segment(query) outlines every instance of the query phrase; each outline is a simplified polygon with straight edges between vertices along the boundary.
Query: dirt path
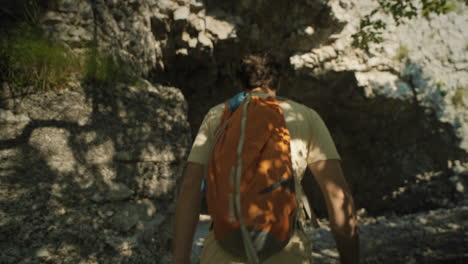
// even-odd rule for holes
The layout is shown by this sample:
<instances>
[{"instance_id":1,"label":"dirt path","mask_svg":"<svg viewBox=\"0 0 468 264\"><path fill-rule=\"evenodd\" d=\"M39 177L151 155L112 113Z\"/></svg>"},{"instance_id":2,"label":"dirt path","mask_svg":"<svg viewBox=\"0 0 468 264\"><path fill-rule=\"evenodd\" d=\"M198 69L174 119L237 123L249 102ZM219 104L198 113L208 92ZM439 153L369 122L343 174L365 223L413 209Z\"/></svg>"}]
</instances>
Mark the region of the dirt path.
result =
<instances>
[{"instance_id":1,"label":"dirt path","mask_svg":"<svg viewBox=\"0 0 468 264\"><path fill-rule=\"evenodd\" d=\"M383 217L360 219L361 249L362 263L403 263L407 264L418 263L438 263L463 264L468 263L468 206L467 204L450 209L441 209L398 217L387 218ZM327 264L338 263L338 254L330 231L326 221L321 221L321 228L314 230L306 230L313 240L313 256L316 264ZM200 254L204 236L209 229L209 218L203 216L197 232L194 248L194 255Z\"/></svg>"}]
</instances>

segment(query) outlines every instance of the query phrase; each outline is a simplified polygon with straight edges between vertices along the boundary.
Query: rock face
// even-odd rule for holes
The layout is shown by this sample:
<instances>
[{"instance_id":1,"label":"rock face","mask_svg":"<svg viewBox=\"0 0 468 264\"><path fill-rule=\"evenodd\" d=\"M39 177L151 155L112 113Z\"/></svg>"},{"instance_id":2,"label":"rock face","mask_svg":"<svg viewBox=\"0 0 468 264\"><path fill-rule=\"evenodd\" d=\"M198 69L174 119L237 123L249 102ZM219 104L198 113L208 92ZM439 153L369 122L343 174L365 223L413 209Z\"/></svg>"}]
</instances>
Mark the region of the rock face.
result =
<instances>
[{"instance_id":1,"label":"rock face","mask_svg":"<svg viewBox=\"0 0 468 264\"><path fill-rule=\"evenodd\" d=\"M46 11L42 16L40 23L47 33L53 38L64 42L76 50L83 49L96 42L99 48L114 53L133 65L136 71L147 73L151 68L155 67L160 63L162 54L161 50L163 43L156 40L156 36L152 32L152 22L150 14L158 1L107 1L103 0L93 1L79 1L59 0L49 2L46 6Z\"/></svg>"},{"instance_id":2,"label":"rock face","mask_svg":"<svg viewBox=\"0 0 468 264\"><path fill-rule=\"evenodd\" d=\"M161 67L154 67L149 73L157 82L169 83L181 89L189 102L189 118L193 133L197 130L204 115L210 107L232 96L240 87L236 72L241 55L259 50L267 50L286 66L283 71L282 94L317 110L328 125L343 159L344 167L358 206L366 208L374 215L390 210L402 213L453 205L465 196L465 192L458 191L466 182L466 169L468 161L467 149L465 145L466 108L464 104L466 91L467 73L463 66L466 61L466 32L462 30L466 22L466 6L461 2L456 10L445 15L419 19L398 27L388 18L382 15L389 25L384 34L385 43L371 46L368 52L351 47L351 34L356 32L360 18L373 8L371 1L356 2L352 1L228 1L208 0L203 1L156 1L151 12L152 32L162 52ZM320 215L326 213L318 186L312 182L304 183ZM465 169L462 174L453 169L455 162ZM309 174L306 181L312 181Z\"/></svg>"},{"instance_id":3,"label":"rock face","mask_svg":"<svg viewBox=\"0 0 468 264\"><path fill-rule=\"evenodd\" d=\"M84 1L54 0L45 5L46 11L40 21L42 27L48 35L66 43L78 52L96 42L101 49L117 54L132 64L133 68L149 76L157 83L169 83L183 90L184 94L189 95L192 102L190 108L190 118L193 122L192 129L196 129L208 107L207 101L223 99L239 88L235 73L239 56L252 50L265 49L269 50L287 63L291 54L298 51L308 51L326 41L331 34L337 32L342 26L330 13L330 8L319 1L290 2L272 1L240 1L200 1L188 0L174 1L166 0L130 1L88 0Z\"/></svg>"},{"instance_id":4,"label":"rock face","mask_svg":"<svg viewBox=\"0 0 468 264\"><path fill-rule=\"evenodd\" d=\"M167 263L171 233L170 226L176 182L180 175L190 142L190 132L186 117L187 105L181 92L174 88L142 82L139 87L120 85L109 87L76 86L67 90L34 95L19 99L3 96L0 111L0 163L1 190L0 231L2 239L0 246L0 263L36 263L40 262L71 263L151 263L157 255L163 263Z\"/></svg>"},{"instance_id":5,"label":"rock face","mask_svg":"<svg viewBox=\"0 0 468 264\"><path fill-rule=\"evenodd\" d=\"M357 18L369 12L369 3L362 1L358 3L342 1L331 1L330 5L337 17L346 22L346 26L336 37L336 41L306 53L298 53L290 57L291 63L295 69L316 76L330 72L353 71L358 85L364 88L364 93L367 98L374 98L380 96L407 101L412 101L422 107L426 107L435 111L438 120L452 125L459 140L457 145L464 150L468 151L466 123L467 125L468 75L467 70L468 56L466 39L468 34L464 29L468 16L465 5L461 2L457 4L454 10L444 15L416 19L405 25L396 26L394 22L385 16L380 16L388 25L383 35L384 43L370 46L368 53L350 47L350 35L356 31Z\"/></svg>"},{"instance_id":6,"label":"rock face","mask_svg":"<svg viewBox=\"0 0 468 264\"><path fill-rule=\"evenodd\" d=\"M351 34L355 33L359 22L356 18L367 14L375 6L368 1L329 1L330 8L338 20L345 24L342 30L334 36L334 40L308 52L298 52L290 57L291 65L304 81L292 83L288 92L294 95L303 94L301 100L317 109L329 126L344 160L345 169L357 198L357 203L373 211L394 211L405 213L426 209L442 207L467 196L464 191L456 191L456 186L449 178L460 179L460 185L466 184L466 176L468 130L466 130L468 108L465 103L468 90L468 73L465 65L468 61L466 46L467 33L463 28L467 22L466 6L460 2L454 10L445 15L416 19L405 25L398 26L385 15L379 15L388 25L383 34L384 43L371 45L368 51L351 48ZM463 173L453 167L456 163L464 167ZM309 86L315 86L313 92ZM313 192L319 192L316 186Z\"/></svg>"},{"instance_id":7,"label":"rock face","mask_svg":"<svg viewBox=\"0 0 468 264\"><path fill-rule=\"evenodd\" d=\"M389 18L382 15L389 25L384 34L385 43L371 46L369 51L353 49L351 34L356 32L360 17L371 11L373 7L371 1L292 1L286 3L278 1L225 1L207 0L194 12L205 20L205 27L196 27L187 21L183 26L171 26L171 33L183 29L181 36L194 35L200 30L212 40L214 47L209 53L197 46L190 48L190 37L185 42L175 41L175 57L165 57L165 71L154 70L154 77L180 87L190 102L189 120L195 133L208 108L232 96L240 87L236 74L239 59L243 54L259 50L267 50L288 66L283 70L282 94L313 108L322 116L331 131L343 160L344 168L358 207L365 207L372 215L390 211L404 213L453 205L467 196L462 187L466 184L468 158L465 140L466 108L464 104L468 74L462 66L466 61L466 32L461 29L466 23L466 6L461 2L456 10L444 15L418 19L406 25L396 26ZM304 185L320 215L326 212L319 188L307 174ZM465 169L454 170L454 163ZM216 21L216 26L209 26L211 21ZM422 40L413 42L414 36ZM419 30L422 24L426 30Z\"/></svg>"},{"instance_id":8,"label":"rock face","mask_svg":"<svg viewBox=\"0 0 468 264\"><path fill-rule=\"evenodd\" d=\"M34 95L15 101L4 87L0 111L1 204L0 231L11 243L0 242L1 262L22 263L43 261L60 262L137 262L167 261L169 220L174 200L174 189L190 144L190 128L195 133L209 108L233 95L241 87L236 73L241 55L261 50L270 52L284 65L281 94L315 109L320 114L329 128L343 159L343 166L358 208L365 208L370 215L393 213L402 214L455 205L466 197L468 178L468 101L467 14L465 4L458 0L456 8L447 14L414 20L405 25L396 26L385 14L379 14L388 24L382 44L371 45L368 51L351 47L351 34L356 32L360 18L372 10L376 1L329 0L278 1L224 0L92 0L51 0L40 2L43 9L40 25L49 36L63 42L78 53L93 45L117 55L132 65L132 69L157 85L142 82L141 87L118 85L111 87L77 86L64 91ZM306 175L305 186L319 215L327 214L320 192L311 175ZM188 107L188 124L184 114Z\"/></svg>"}]
</instances>

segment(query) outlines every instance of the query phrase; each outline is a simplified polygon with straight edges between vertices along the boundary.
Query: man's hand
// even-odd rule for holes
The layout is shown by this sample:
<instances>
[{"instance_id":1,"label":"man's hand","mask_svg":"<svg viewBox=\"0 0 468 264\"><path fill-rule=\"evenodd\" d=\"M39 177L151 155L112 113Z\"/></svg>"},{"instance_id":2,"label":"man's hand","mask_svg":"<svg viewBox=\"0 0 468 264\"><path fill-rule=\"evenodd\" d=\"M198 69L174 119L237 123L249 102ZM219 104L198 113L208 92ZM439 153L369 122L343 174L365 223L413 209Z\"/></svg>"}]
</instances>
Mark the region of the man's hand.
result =
<instances>
[{"instance_id":1,"label":"man's hand","mask_svg":"<svg viewBox=\"0 0 468 264\"><path fill-rule=\"evenodd\" d=\"M204 176L204 165L189 162L184 173L183 180L176 204L176 211L174 225L173 254L173 264L186 264L190 263L191 251L195 230L198 222L201 203L201 182Z\"/></svg>"},{"instance_id":2,"label":"man's hand","mask_svg":"<svg viewBox=\"0 0 468 264\"><path fill-rule=\"evenodd\" d=\"M326 160L309 164L309 167L318 183L323 193L326 203L331 227L340 256L341 264L352 264L359 263L359 238L357 221L352 197L348 186L342 172L341 165L339 160Z\"/></svg>"}]
</instances>

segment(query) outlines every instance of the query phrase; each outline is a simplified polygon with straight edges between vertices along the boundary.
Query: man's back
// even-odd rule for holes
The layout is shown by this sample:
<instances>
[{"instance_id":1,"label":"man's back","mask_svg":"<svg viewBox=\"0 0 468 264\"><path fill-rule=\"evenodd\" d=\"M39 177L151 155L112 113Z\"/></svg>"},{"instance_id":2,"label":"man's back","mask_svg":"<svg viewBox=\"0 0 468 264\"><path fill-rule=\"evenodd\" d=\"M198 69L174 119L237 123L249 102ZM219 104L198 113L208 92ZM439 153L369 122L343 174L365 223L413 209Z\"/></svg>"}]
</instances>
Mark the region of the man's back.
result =
<instances>
[{"instance_id":1,"label":"man's back","mask_svg":"<svg viewBox=\"0 0 468 264\"><path fill-rule=\"evenodd\" d=\"M359 237L357 229L357 223L352 196L341 169L340 158L326 126L316 112L309 108L295 102L288 100L280 104L287 128L291 136L290 143L292 165L298 201L302 198L300 182L308 166L320 186L326 202L331 228L333 232L342 263L359 263ZM214 134L224 110L224 103L211 109L202 123L192 148L177 201L174 228L174 264L190 264L190 255L193 238L200 211L201 197L200 185L207 171ZM257 95L275 97L280 87L281 67L267 53L257 55L248 55L242 58L239 77L245 90ZM284 249L273 255L263 263L267 264L280 263L297 264L311 263L311 247L310 242L304 231L298 228ZM234 257L220 247L218 241L214 239L212 231L206 237L201 263L244 263L247 261Z\"/></svg>"},{"instance_id":2,"label":"man's back","mask_svg":"<svg viewBox=\"0 0 468 264\"><path fill-rule=\"evenodd\" d=\"M294 171L300 182L307 167L307 165L321 160L334 159L341 159L328 130L320 116L312 109L308 107L291 100L286 100L279 105L282 108L287 128L291 136L291 152ZM202 123L199 131L196 137L190 154L188 160L195 163L208 164L210 145L214 137L215 130L219 124L226 103L221 103L209 110ZM268 98L268 94L258 92L253 94Z\"/></svg>"},{"instance_id":3,"label":"man's back","mask_svg":"<svg viewBox=\"0 0 468 264\"><path fill-rule=\"evenodd\" d=\"M322 160L333 159L340 159L328 130L319 115L313 110L303 105L290 100L286 100L280 103L280 106L283 111L286 126L290 133L291 139L290 143L291 149L291 156L295 180L297 200L301 202L302 194L302 189L300 183L308 164ZM212 108L205 117L196 138L187 161L207 165L210 158L211 145L214 140L216 128L218 127L226 104L222 103ZM286 260L290 263L305 263L309 262L311 249L309 239L304 232L304 230L296 230L290 241L283 250L269 258L265 263L285 263ZM212 231L207 236L201 260L201 263L243 263L243 260L231 254L222 248L219 243L215 240ZM255 91L252 96L256 95L265 98L272 95Z\"/></svg>"}]
</instances>

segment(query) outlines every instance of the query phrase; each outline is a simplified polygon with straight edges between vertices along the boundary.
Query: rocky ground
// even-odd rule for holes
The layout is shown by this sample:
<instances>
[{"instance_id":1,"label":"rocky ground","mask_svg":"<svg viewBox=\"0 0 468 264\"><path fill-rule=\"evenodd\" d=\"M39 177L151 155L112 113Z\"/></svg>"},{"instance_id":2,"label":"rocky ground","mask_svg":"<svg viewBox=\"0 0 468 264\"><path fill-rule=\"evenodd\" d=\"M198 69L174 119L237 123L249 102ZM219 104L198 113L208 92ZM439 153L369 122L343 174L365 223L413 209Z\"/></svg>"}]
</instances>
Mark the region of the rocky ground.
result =
<instances>
[{"instance_id":1,"label":"rocky ground","mask_svg":"<svg viewBox=\"0 0 468 264\"><path fill-rule=\"evenodd\" d=\"M416 263L444 263L457 264L468 263L468 202L466 201L459 206L447 209L440 209L397 217L360 217L361 252L361 263L403 263L407 264ZM308 228L307 233L311 236L313 243L313 250L312 254L316 264L326 264L339 263L337 250L326 220L320 220L320 228L313 230ZM202 216L196 236L194 248L194 256L200 254L203 238L209 228L209 217Z\"/></svg>"}]
</instances>

